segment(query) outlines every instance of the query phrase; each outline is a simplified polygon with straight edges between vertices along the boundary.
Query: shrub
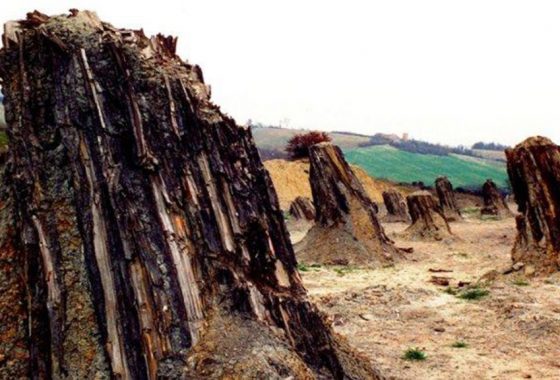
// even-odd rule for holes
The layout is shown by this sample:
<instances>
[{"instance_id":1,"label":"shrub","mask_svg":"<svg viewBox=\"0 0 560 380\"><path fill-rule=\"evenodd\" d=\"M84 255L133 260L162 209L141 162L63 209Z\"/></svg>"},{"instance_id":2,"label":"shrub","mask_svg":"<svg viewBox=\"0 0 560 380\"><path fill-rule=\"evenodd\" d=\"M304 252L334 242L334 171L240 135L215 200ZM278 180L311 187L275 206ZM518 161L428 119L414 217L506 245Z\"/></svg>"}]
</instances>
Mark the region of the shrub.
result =
<instances>
[{"instance_id":1,"label":"shrub","mask_svg":"<svg viewBox=\"0 0 560 380\"><path fill-rule=\"evenodd\" d=\"M462 341L457 341L452 344L453 349L454 348L467 348L468 346L468 344L466 342Z\"/></svg>"},{"instance_id":2,"label":"shrub","mask_svg":"<svg viewBox=\"0 0 560 380\"><path fill-rule=\"evenodd\" d=\"M327 142L331 141L331 137L325 132L319 132L313 131L308 133L298 134L294 135L288 142L285 149L286 151L292 159L295 159L308 157L309 153L309 147L315 144L323 142Z\"/></svg>"},{"instance_id":3,"label":"shrub","mask_svg":"<svg viewBox=\"0 0 560 380\"><path fill-rule=\"evenodd\" d=\"M468 300L478 300L489 295L489 291L484 289L477 288L473 288L465 291L459 294L457 297L461 299Z\"/></svg>"},{"instance_id":4,"label":"shrub","mask_svg":"<svg viewBox=\"0 0 560 380\"><path fill-rule=\"evenodd\" d=\"M418 348L410 348L405 351L405 352L402 358L405 360L414 361L421 361L426 360L427 356L423 351Z\"/></svg>"}]
</instances>

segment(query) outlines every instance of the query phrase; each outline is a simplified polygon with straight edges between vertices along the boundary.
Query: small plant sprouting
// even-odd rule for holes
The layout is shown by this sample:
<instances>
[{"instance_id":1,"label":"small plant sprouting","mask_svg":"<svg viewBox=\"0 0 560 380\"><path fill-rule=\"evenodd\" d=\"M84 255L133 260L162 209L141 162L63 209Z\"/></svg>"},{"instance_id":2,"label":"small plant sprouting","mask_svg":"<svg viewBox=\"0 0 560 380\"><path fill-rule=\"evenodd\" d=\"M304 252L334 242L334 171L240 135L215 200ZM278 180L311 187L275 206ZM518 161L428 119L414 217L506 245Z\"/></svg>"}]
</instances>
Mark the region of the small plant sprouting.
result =
<instances>
[{"instance_id":1,"label":"small plant sprouting","mask_svg":"<svg viewBox=\"0 0 560 380\"><path fill-rule=\"evenodd\" d=\"M458 294L457 297L461 299L468 300L478 300L488 295L489 291L485 289L474 287Z\"/></svg>"},{"instance_id":2,"label":"small plant sprouting","mask_svg":"<svg viewBox=\"0 0 560 380\"><path fill-rule=\"evenodd\" d=\"M298 263L297 267L299 271L304 272L308 272L312 269L316 270L322 267L321 266L320 264L313 264L307 265L303 263Z\"/></svg>"},{"instance_id":3,"label":"small plant sprouting","mask_svg":"<svg viewBox=\"0 0 560 380\"><path fill-rule=\"evenodd\" d=\"M445 288L444 292L451 295L457 295L457 290L451 287L446 287L448 288Z\"/></svg>"},{"instance_id":4,"label":"small plant sprouting","mask_svg":"<svg viewBox=\"0 0 560 380\"><path fill-rule=\"evenodd\" d=\"M466 342L462 341L457 341L450 345L454 348L467 348L468 346L468 344Z\"/></svg>"},{"instance_id":5,"label":"small plant sprouting","mask_svg":"<svg viewBox=\"0 0 560 380\"><path fill-rule=\"evenodd\" d=\"M515 279L512 283L517 286L529 286L529 283L527 281L517 278L519 279Z\"/></svg>"},{"instance_id":6,"label":"small plant sprouting","mask_svg":"<svg viewBox=\"0 0 560 380\"><path fill-rule=\"evenodd\" d=\"M408 348L405 352L402 358L402 359L410 361L422 361L426 360L427 356L426 353L418 348Z\"/></svg>"}]
</instances>

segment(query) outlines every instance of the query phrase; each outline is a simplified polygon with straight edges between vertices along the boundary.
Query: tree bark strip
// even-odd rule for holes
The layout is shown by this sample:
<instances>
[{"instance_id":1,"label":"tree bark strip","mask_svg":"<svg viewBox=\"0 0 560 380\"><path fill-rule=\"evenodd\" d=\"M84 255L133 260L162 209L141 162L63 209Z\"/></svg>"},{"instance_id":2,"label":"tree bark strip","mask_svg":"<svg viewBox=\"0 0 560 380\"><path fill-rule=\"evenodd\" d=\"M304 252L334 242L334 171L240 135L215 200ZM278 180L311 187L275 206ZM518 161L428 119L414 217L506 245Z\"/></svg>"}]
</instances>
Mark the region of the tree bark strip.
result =
<instances>
[{"instance_id":1,"label":"tree bark strip","mask_svg":"<svg viewBox=\"0 0 560 380\"><path fill-rule=\"evenodd\" d=\"M99 20L92 12L72 11L70 15L49 17L36 12L6 28L0 62L10 146L2 188L0 274L2 292L0 296L0 378L119 378L123 379L261 377L380 378L374 370L327 326L321 314L307 300L274 188L260 160L250 130L241 128L212 104L200 68L181 61L175 54L176 39L159 36L149 39L140 31L117 29Z\"/></svg>"}]
</instances>

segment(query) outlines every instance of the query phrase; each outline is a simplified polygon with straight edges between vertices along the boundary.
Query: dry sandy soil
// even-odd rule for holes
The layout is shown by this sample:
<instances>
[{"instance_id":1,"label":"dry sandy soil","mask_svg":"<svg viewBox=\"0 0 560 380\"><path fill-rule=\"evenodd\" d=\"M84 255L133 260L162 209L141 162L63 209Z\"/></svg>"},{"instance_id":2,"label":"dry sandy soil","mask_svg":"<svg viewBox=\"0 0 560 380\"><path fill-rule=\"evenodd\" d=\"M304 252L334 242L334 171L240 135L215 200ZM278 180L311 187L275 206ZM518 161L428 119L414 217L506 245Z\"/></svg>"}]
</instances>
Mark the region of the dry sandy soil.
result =
<instances>
[{"instance_id":1,"label":"dry sandy soil","mask_svg":"<svg viewBox=\"0 0 560 380\"><path fill-rule=\"evenodd\" d=\"M406 228L405 224L386 224L385 229L400 247L414 247L414 253L408 255L408 259L390 267L374 269L335 267L303 268L303 279L313 301L332 319L335 330L343 335L389 378L408 379L560 379L560 279L558 275L536 279L522 279L509 275L487 286L488 296L478 300L464 300L445 292L445 287L430 283L432 275L451 277L451 285L456 286L458 281L475 282L488 271L507 268L510 264L510 250L515 234L514 218L501 221L483 221L474 216L465 221L451 224L452 230L462 240L451 243L410 242L396 238L396 234ZM402 358L404 351L416 346L427 354L425 361L407 361ZM467 348L453 348L453 344L459 341L467 343ZM432 273L429 269L445 269L453 271L446 273Z\"/></svg>"}]
</instances>

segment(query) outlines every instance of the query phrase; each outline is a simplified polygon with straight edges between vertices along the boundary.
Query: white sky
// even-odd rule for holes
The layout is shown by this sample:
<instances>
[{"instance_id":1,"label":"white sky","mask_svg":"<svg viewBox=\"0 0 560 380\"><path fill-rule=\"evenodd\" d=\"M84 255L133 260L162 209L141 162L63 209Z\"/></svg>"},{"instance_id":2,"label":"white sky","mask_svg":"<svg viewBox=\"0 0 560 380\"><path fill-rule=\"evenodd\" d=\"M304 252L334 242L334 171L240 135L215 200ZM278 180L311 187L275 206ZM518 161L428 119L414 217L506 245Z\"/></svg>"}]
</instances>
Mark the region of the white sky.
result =
<instances>
[{"instance_id":1,"label":"white sky","mask_svg":"<svg viewBox=\"0 0 560 380\"><path fill-rule=\"evenodd\" d=\"M0 7L0 22L24 17L25 13L34 9L50 14L66 12L70 8L95 10L101 18L119 27L143 28L150 34L160 32L179 36L179 52L182 57L201 66L206 80L212 87L214 101L241 124L248 119L276 125L283 120L291 127L326 130L342 130L370 134L378 132L408 133L415 138L450 144L469 144L481 140L513 144L530 135L541 134L560 141L560 1L468 0L304 1L222 0L173 1L169 0L131 1L2 0Z\"/></svg>"}]
</instances>

